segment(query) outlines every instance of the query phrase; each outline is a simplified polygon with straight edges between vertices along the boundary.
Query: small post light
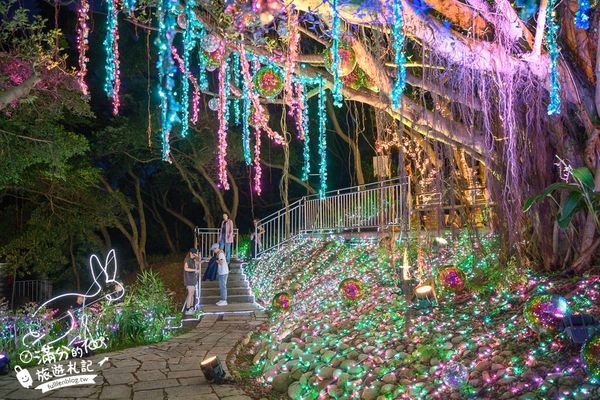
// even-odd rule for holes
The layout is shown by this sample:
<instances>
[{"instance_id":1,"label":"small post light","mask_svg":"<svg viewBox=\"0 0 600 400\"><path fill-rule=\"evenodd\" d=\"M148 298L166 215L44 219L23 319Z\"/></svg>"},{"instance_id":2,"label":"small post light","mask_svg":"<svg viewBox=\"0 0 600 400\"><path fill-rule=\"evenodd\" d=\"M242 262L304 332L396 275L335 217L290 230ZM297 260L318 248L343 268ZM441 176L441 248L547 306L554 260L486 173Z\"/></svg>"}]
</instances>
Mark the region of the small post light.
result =
<instances>
[{"instance_id":1,"label":"small post light","mask_svg":"<svg viewBox=\"0 0 600 400\"><path fill-rule=\"evenodd\" d=\"M433 285L429 283L422 283L415 287L414 291L416 302L419 307L425 307L434 304L435 300L435 294Z\"/></svg>"},{"instance_id":2,"label":"small post light","mask_svg":"<svg viewBox=\"0 0 600 400\"><path fill-rule=\"evenodd\" d=\"M203 373L208 382L213 382L219 384L223 383L225 378L226 373L223 369L220 361L217 356L212 356L203 360L200 365Z\"/></svg>"},{"instance_id":3,"label":"small post light","mask_svg":"<svg viewBox=\"0 0 600 400\"><path fill-rule=\"evenodd\" d=\"M0 375L4 375L8 374L10 366L10 360L7 354L3 353L0 353Z\"/></svg>"}]
</instances>

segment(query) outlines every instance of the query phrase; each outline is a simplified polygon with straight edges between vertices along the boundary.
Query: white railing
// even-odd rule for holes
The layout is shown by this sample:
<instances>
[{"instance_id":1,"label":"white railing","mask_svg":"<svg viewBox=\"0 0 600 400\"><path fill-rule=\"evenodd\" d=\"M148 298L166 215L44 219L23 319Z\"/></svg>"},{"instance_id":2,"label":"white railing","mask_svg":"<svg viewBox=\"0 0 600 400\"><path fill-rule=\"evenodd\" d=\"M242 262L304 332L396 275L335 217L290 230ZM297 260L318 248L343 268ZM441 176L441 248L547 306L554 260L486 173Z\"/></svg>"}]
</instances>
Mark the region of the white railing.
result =
<instances>
[{"instance_id":1,"label":"white railing","mask_svg":"<svg viewBox=\"0 0 600 400\"><path fill-rule=\"evenodd\" d=\"M200 251L202 257L206 257L210 256L210 248L214 243L219 243L220 233L220 228L200 228L196 227L194 233L195 233L194 246L196 248ZM234 241L231 247L231 257L238 257L238 248L239 230L236 228L234 228Z\"/></svg>"},{"instance_id":2,"label":"white railing","mask_svg":"<svg viewBox=\"0 0 600 400\"><path fill-rule=\"evenodd\" d=\"M13 298L20 301L31 301L40 303L52 297L52 283L47 280L23 280L21 281L16 281Z\"/></svg>"},{"instance_id":3,"label":"white railing","mask_svg":"<svg viewBox=\"0 0 600 400\"><path fill-rule=\"evenodd\" d=\"M255 234L259 237L257 252L259 254L281 245L296 236L303 233L358 231L368 229L386 229L392 226L402 226L408 229L410 222L408 205L409 201L410 188L408 180L396 179L372 183L328 192L324 198L320 199L318 195L306 196L284 208L261 220L256 228Z\"/></svg>"}]
</instances>

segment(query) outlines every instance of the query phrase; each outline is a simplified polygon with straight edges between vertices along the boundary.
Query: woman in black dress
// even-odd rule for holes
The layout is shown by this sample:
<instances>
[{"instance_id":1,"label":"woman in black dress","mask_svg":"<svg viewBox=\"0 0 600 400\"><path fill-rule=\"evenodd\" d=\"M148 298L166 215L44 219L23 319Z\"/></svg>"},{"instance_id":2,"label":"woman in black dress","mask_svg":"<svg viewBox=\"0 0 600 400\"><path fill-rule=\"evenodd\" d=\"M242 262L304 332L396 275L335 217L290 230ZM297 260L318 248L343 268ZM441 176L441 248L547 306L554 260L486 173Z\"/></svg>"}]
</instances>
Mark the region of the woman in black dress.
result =
<instances>
[{"instance_id":1,"label":"woman in black dress","mask_svg":"<svg viewBox=\"0 0 600 400\"><path fill-rule=\"evenodd\" d=\"M196 283L198 282L198 275L200 268L200 257L197 249L191 248L184 261L184 285L186 286L187 292L186 307L185 314L189 315L193 314L194 308L194 299Z\"/></svg>"}]
</instances>

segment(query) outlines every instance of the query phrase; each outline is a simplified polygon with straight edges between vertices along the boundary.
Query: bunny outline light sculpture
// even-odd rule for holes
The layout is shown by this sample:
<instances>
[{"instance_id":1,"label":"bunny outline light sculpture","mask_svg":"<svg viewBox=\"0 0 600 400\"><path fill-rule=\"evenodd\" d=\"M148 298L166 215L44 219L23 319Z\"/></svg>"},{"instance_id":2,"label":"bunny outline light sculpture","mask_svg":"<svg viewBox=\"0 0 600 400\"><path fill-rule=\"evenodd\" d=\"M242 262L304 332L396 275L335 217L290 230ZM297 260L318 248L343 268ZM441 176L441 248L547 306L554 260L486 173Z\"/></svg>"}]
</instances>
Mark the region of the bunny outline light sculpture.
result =
<instances>
[{"instance_id":1,"label":"bunny outline light sculpture","mask_svg":"<svg viewBox=\"0 0 600 400\"><path fill-rule=\"evenodd\" d=\"M85 333L87 330L87 317L85 314L85 308L90 299L92 304L104 298L110 304L122 298L125 292L123 283L116 281L117 265L115 251L113 248L107 255L104 265L95 254L90 256L89 264L93 283L86 293L68 293L57 296L45 302L33 313L32 317L36 317L40 311L60 299L71 298L75 300L79 297L83 297L83 302L81 308L82 314L80 322ZM70 321L68 330L55 339L44 343L46 345L51 345L63 339L75 331L79 325L78 320L74 313L74 310L68 310L66 313ZM23 336L22 342L27 347L35 346L46 337L46 333L30 329L28 333ZM106 294L100 295L103 289L108 287L112 289ZM68 343L70 344L76 340L77 336Z\"/></svg>"}]
</instances>

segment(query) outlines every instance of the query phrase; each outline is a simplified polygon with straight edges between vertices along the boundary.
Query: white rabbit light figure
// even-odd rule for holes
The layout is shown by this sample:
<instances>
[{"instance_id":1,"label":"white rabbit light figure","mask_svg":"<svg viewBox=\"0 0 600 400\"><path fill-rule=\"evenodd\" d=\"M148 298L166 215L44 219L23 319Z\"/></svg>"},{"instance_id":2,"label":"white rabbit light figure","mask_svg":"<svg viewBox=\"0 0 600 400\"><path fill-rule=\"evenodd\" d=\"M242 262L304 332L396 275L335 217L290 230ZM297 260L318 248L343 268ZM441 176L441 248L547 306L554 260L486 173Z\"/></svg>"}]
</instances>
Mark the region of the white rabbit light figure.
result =
<instances>
[{"instance_id":1,"label":"white rabbit light figure","mask_svg":"<svg viewBox=\"0 0 600 400\"><path fill-rule=\"evenodd\" d=\"M43 303L35 312L31 317L36 317L39 311L51 305L60 299L73 298L73 304L78 297L82 297L83 301L81 309L81 317L79 322L73 310L68 310L66 313L70 321L68 330L53 340L49 341L44 341L44 345L51 345L63 339L72 333L81 325L86 336L88 332L87 325L87 316L85 312L85 306L101 300L105 300L109 303L115 302L124 296L124 285L120 282L116 281L117 263L114 248L107 255L104 265L96 255L91 255L89 263L93 283L86 293L69 293L57 296ZM30 330L22 339L23 344L28 347L38 345L46 336L46 332ZM99 296L104 288L110 288L107 295ZM77 339L77 336L68 343L70 344Z\"/></svg>"}]
</instances>

